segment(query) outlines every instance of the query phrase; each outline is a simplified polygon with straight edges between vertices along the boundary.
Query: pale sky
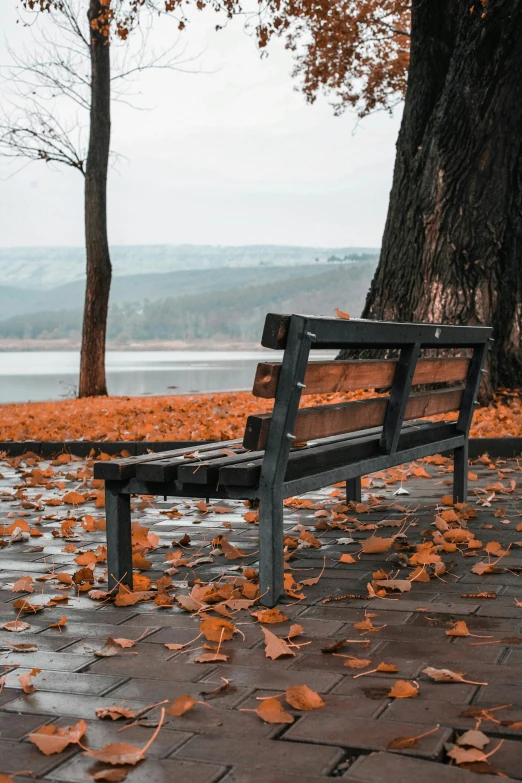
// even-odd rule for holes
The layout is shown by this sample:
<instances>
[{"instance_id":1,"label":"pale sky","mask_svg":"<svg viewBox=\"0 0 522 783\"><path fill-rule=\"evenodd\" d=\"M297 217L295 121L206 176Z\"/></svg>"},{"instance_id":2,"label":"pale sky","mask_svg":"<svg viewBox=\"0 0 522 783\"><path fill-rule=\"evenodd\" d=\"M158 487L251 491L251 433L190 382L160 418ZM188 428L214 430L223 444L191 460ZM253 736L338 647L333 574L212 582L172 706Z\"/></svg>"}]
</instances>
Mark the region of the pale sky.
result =
<instances>
[{"instance_id":1,"label":"pale sky","mask_svg":"<svg viewBox=\"0 0 522 783\"><path fill-rule=\"evenodd\" d=\"M190 67L199 73L149 72L131 87L142 94L135 100L146 112L115 104L112 117L113 147L121 156L109 176L109 235L111 244L283 244L329 246L379 246L385 221L400 115L379 113L358 124L353 113L339 118L323 98L310 107L296 90L291 75L291 57L279 42L269 47L269 57L261 60L253 39L246 35L239 20L221 32L214 32L215 16L210 12L198 14L181 37L186 57L202 54ZM0 246L55 245L81 245L83 241L83 179L79 173L63 168L53 170L37 161L15 174L21 163L12 164L0 157ZM15 24L17 0L0 0L0 65L8 61L5 38L13 48L32 45L31 31ZM177 36L175 25L161 19L157 22L152 43L159 49Z\"/></svg>"}]
</instances>

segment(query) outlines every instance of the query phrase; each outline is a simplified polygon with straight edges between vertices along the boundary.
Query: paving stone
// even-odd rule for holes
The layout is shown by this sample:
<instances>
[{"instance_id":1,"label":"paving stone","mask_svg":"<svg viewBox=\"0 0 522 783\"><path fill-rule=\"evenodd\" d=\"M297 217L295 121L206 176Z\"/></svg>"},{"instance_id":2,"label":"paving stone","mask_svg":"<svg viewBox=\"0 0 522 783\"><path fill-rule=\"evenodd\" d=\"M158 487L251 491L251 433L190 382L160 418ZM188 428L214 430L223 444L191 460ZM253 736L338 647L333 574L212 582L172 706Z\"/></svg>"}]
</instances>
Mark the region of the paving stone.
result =
<instances>
[{"instance_id":1,"label":"paving stone","mask_svg":"<svg viewBox=\"0 0 522 783\"><path fill-rule=\"evenodd\" d=\"M125 779L125 783L173 783L173 781L183 780L189 783L213 783L221 778L226 771L226 767L211 763L200 763L196 762L147 759L146 763L142 763L136 767L130 769ZM63 781L67 783L84 783L97 772L108 767L78 754L70 761L62 765L44 778L49 781Z\"/></svg>"},{"instance_id":2,"label":"paving stone","mask_svg":"<svg viewBox=\"0 0 522 783\"><path fill-rule=\"evenodd\" d=\"M33 743L25 742L21 742L5 739L0 739L0 761L2 774L12 774L22 770L26 771L30 771L35 775L40 775L57 764L57 760L55 756L46 756L39 751ZM60 760L65 760L75 752L66 750Z\"/></svg>"},{"instance_id":3,"label":"paving stone","mask_svg":"<svg viewBox=\"0 0 522 783\"><path fill-rule=\"evenodd\" d=\"M166 682L184 682L197 681L208 675L215 669L215 665L195 664L169 660L148 659L142 656L126 656L124 671L125 677L130 678L159 679ZM94 674L123 674L122 660L118 655L113 657L97 659L95 663L88 667L88 671Z\"/></svg>"},{"instance_id":4,"label":"paving stone","mask_svg":"<svg viewBox=\"0 0 522 783\"><path fill-rule=\"evenodd\" d=\"M365 609L355 609L350 606L340 606L336 604L329 604L327 605L315 605L307 607L303 612L302 617L316 617L320 619L331 620L337 620L348 623L351 622L355 623L364 620L365 616ZM380 609L375 620L378 624L395 625L401 625L409 621L414 615L407 613L402 614L398 612L384 610Z\"/></svg>"},{"instance_id":5,"label":"paving stone","mask_svg":"<svg viewBox=\"0 0 522 783\"><path fill-rule=\"evenodd\" d=\"M213 674L197 683L189 682L179 683L162 680L132 679L125 684L112 691L111 696L115 698L144 700L146 704L167 699L175 699L182 695L189 695L199 699L200 690L211 690L223 685L223 680L217 675ZM244 697L247 691L247 687L242 687L236 692L220 698L220 706L225 707L233 706Z\"/></svg>"},{"instance_id":6,"label":"paving stone","mask_svg":"<svg viewBox=\"0 0 522 783\"><path fill-rule=\"evenodd\" d=\"M434 701L417 699L404 701L396 700L379 716L381 720L400 721L409 720L430 726L439 724L446 727L464 731L475 728L477 718L463 714L471 709L487 708L487 704L474 702L468 705L462 703L440 700ZM520 730L514 729L491 722L481 718L481 729L489 736L497 735L518 737L522 736ZM522 720L522 707L517 708L509 707L499 712L491 713L497 720L510 721L517 721ZM500 702L495 702L494 706L501 706ZM445 691L447 696L449 691Z\"/></svg>"},{"instance_id":7,"label":"paving stone","mask_svg":"<svg viewBox=\"0 0 522 783\"><path fill-rule=\"evenodd\" d=\"M379 674L356 678L348 676L332 690L332 693L354 697L365 697L371 699L383 699L393 686L397 679L404 679L415 680L416 674L408 676L400 668L398 673L392 676ZM478 686L455 683L449 684L438 683L422 680L419 694L414 701L425 700L439 700L467 704L478 690ZM419 670L424 666L420 663Z\"/></svg>"},{"instance_id":8,"label":"paving stone","mask_svg":"<svg viewBox=\"0 0 522 783\"><path fill-rule=\"evenodd\" d=\"M319 672L312 670L295 671L289 670L257 670L246 667L230 666L220 666L211 676L212 680L216 680L222 677L231 681L236 685L247 686L262 689L285 690L289 685L304 684L320 693L326 693L340 680L342 675L328 672Z\"/></svg>"},{"instance_id":9,"label":"paving stone","mask_svg":"<svg viewBox=\"0 0 522 783\"><path fill-rule=\"evenodd\" d=\"M198 760L211 760L215 762L242 767L247 767L249 771L265 771L289 768L295 773L326 775L343 758L343 752L338 748L333 748L318 744L298 745L282 741L272 741L256 738L242 737L240 743L233 737L202 735L193 738L174 754L175 758Z\"/></svg>"},{"instance_id":10,"label":"paving stone","mask_svg":"<svg viewBox=\"0 0 522 783\"><path fill-rule=\"evenodd\" d=\"M37 667L43 670L70 671L75 671L81 668L93 660L93 656L88 655L70 654L65 652L42 652L38 651L35 653L10 653L1 656L0 661L2 665L22 664L31 668ZM22 638L18 641L22 642Z\"/></svg>"},{"instance_id":11,"label":"paving stone","mask_svg":"<svg viewBox=\"0 0 522 783\"><path fill-rule=\"evenodd\" d=\"M385 750L390 742L399 737L411 737L419 735L419 725L413 722L397 722L354 718L349 715L339 716L324 715L316 712L307 714L291 725L284 735L287 740L333 745L350 749ZM407 754L428 758L437 758L441 756L444 743L450 740L451 731L442 727L439 731L418 740L418 747L408 749Z\"/></svg>"},{"instance_id":12,"label":"paving stone","mask_svg":"<svg viewBox=\"0 0 522 783\"><path fill-rule=\"evenodd\" d=\"M142 747L148 742L154 729L141 726L135 726L121 730L126 722L120 720L116 721L109 719L87 720L87 730L81 743L90 748L102 747L106 744L124 742ZM192 736L192 732L185 730L174 730L171 726L169 731L161 730L147 752L147 757L161 757L170 754ZM59 728L71 726L71 718L63 718L52 722ZM23 716L25 720L34 718Z\"/></svg>"},{"instance_id":13,"label":"paving stone","mask_svg":"<svg viewBox=\"0 0 522 783\"><path fill-rule=\"evenodd\" d=\"M280 730L280 726L264 723L255 713L241 712L237 709L225 709L218 705L218 700L212 700L208 702L211 708L204 705L196 705L189 711L179 717L168 716L164 731L173 730L195 734L218 734L230 736L268 737L278 734ZM159 707L151 712L151 716L157 717L159 713ZM244 696L240 695L241 709L243 705L242 700ZM199 699L204 700L206 696L200 695ZM259 702L255 702L253 709L257 707ZM220 704L222 699L218 699Z\"/></svg>"},{"instance_id":14,"label":"paving stone","mask_svg":"<svg viewBox=\"0 0 522 783\"><path fill-rule=\"evenodd\" d=\"M20 715L16 715L5 713L0 714L0 739L18 740L22 739L25 735L34 731L50 719L40 716ZM0 769L2 768L0 760Z\"/></svg>"},{"instance_id":15,"label":"paving stone","mask_svg":"<svg viewBox=\"0 0 522 783\"><path fill-rule=\"evenodd\" d=\"M499 633L518 633L522 625L522 620L498 618L488 617L481 615L471 615L466 617L465 622L471 632L476 633L490 633L494 634ZM408 627L427 629L440 629L444 631L449 629L455 621L445 615L430 612L429 615L423 614L412 615L412 620L408 623Z\"/></svg>"},{"instance_id":16,"label":"paving stone","mask_svg":"<svg viewBox=\"0 0 522 783\"><path fill-rule=\"evenodd\" d=\"M220 783L325 783L332 780L331 777L299 775L283 772L272 772L264 770L258 771L248 771L236 769L226 775Z\"/></svg>"},{"instance_id":17,"label":"paving stone","mask_svg":"<svg viewBox=\"0 0 522 783\"><path fill-rule=\"evenodd\" d=\"M469 604L433 602L426 602L424 603L420 600L407 599L399 600L395 603L385 599L375 599L371 605L372 610L376 611L382 608L385 608L390 611L425 612L432 613L439 613L458 616L465 616L473 614L479 609L479 603Z\"/></svg>"},{"instance_id":18,"label":"paving stone","mask_svg":"<svg viewBox=\"0 0 522 783\"><path fill-rule=\"evenodd\" d=\"M338 695L328 693L322 696L325 706L321 710L321 714L342 715L349 713L351 717L372 718L377 718L389 703L387 699L379 700L363 697ZM274 696L279 697L288 712L292 713L297 717L301 717L303 713L294 710L277 691L256 690L245 698L236 708L242 710L249 709L254 710L260 705L260 699Z\"/></svg>"},{"instance_id":19,"label":"paving stone","mask_svg":"<svg viewBox=\"0 0 522 783\"><path fill-rule=\"evenodd\" d=\"M69 638L81 639L87 636L95 636L103 639L109 636L135 639L139 637L143 631L143 627L134 625L122 625L99 623L94 622L84 625L80 622L72 621L68 621L62 629L61 637L65 640ZM56 636L57 630L48 627L42 630L42 635L49 636ZM151 633L155 630L154 626L149 628ZM53 620L49 620L48 624Z\"/></svg>"},{"instance_id":20,"label":"paving stone","mask_svg":"<svg viewBox=\"0 0 522 783\"><path fill-rule=\"evenodd\" d=\"M498 783L498 777L492 775L482 774L478 778L476 773L456 767L404 756L393 753L381 752L359 757L349 769L343 778L348 783L475 783ZM506 783L510 781L504 778Z\"/></svg>"},{"instance_id":21,"label":"paving stone","mask_svg":"<svg viewBox=\"0 0 522 783\"><path fill-rule=\"evenodd\" d=\"M122 671L116 676L100 676L93 674L75 673L58 671L41 671L33 680L34 686L40 691L47 691L59 693L94 694L102 694L125 680ZM32 667L20 667L5 675L5 682L7 687L21 690L19 679L20 675L30 672Z\"/></svg>"},{"instance_id":22,"label":"paving stone","mask_svg":"<svg viewBox=\"0 0 522 783\"><path fill-rule=\"evenodd\" d=\"M501 657L503 650L502 645L469 647L469 641L462 639L457 641L465 644L450 641L447 637L439 642L429 640L425 641L420 633L418 640L403 643L396 641L385 642L379 652L386 660L390 657L427 660L430 665L445 664L454 661L464 661L471 659L485 663L494 663Z\"/></svg>"},{"instance_id":23,"label":"paving stone","mask_svg":"<svg viewBox=\"0 0 522 783\"><path fill-rule=\"evenodd\" d=\"M9 634L7 633L0 638L0 664L4 663L4 656L10 652L16 652L13 647L13 644L28 643L37 645L39 651L45 651L49 652L62 650L68 648L71 642L68 640L64 640L60 637L55 638L45 637L38 633L24 632L12 635L8 638Z\"/></svg>"},{"instance_id":24,"label":"paving stone","mask_svg":"<svg viewBox=\"0 0 522 783\"><path fill-rule=\"evenodd\" d=\"M29 695L25 695L7 703L3 709L8 712L12 712L62 717L66 716L74 718L96 719L96 708L121 704L122 698L117 696L93 696L74 694L49 693L37 691ZM130 708L139 710L149 705L152 701L125 700L125 706Z\"/></svg>"}]
</instances>

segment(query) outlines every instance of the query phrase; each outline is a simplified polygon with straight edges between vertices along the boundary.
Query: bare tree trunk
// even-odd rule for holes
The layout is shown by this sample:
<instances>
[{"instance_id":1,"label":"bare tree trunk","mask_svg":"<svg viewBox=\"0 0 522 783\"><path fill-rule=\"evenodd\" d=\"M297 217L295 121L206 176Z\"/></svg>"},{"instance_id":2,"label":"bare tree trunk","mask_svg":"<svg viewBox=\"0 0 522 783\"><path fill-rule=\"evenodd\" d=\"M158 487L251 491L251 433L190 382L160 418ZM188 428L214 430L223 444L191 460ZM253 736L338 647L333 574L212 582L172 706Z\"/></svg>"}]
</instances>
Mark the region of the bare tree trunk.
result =
<instances>
[{"instance_id":1,"label":"bare tree trunk","mask_svg":"<svg viewBox=\"0 0 522 783\"><path fill-rule=\"evenodd\" d=\"M495 341L489 357L489 382L486 395L499 386L522 386L522 0L491 0L486 4L464 0L413 0L411 61L403 120L398 140L394 177L380 260L362 316L368 318L493 325Z\"/></svg>"},{"instance_id":2,"label":"bare tree trunk","mask_svg":"<svg viewBox=\"0 0 522 783\"><path fill-rule=\"evenodd\" d=\"M80 397L106 395L105 354L107 317L112 270L109 251L107 231L107 176L109 156L111 127L110 118L110 49L108 37L101 31L90 27L91 77L90 135L86 166L85 189L85 225L87 272L82 338L79 393ZM90 0L88 16L90 22L99 18L103 10L102 0Z\"/></svg>"}]
</instances>

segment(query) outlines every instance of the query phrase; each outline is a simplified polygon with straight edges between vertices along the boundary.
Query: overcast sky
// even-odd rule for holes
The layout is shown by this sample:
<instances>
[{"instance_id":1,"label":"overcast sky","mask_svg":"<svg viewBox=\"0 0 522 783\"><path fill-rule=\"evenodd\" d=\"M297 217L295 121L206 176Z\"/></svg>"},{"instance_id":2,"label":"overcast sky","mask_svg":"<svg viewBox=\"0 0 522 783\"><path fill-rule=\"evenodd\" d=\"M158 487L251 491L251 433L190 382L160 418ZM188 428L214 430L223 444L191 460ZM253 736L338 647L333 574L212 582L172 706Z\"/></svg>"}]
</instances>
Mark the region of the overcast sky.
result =
<instances>
[{"instance_id":1,"label":"overcast sky","mask_svg":"<svg viewBox=\"0 0 522 783\"><path fill-rule=\"evenodd\" d=\"M280 44L270 46L270 57L261 60L253 40L245 34L239 21L221 32L214 32L215 16L200 13L181 37L185 57L202 55L189 66L199 73L150 72L131 88L142 94L134 101L146 111L115 104L113 111L113 147L122 156L111 170L109 182L109 236L112 244L241 244L266 243L329 246L379 246L385 221L399 118L380 113L357 124L353 113L337 118L325 99L308 106L290 76L291 58ZM43 163L33 163L16 174L20 166L0 158L0 246L83 244L83 178L69 169L51 170ZM15 23L18 0L0 0L0 65L8 61L5 38L14 49L32 45L32 32ZM158 49L177 37L175 25L159 19L152 44Z\"/></svg>"}]
</instances>

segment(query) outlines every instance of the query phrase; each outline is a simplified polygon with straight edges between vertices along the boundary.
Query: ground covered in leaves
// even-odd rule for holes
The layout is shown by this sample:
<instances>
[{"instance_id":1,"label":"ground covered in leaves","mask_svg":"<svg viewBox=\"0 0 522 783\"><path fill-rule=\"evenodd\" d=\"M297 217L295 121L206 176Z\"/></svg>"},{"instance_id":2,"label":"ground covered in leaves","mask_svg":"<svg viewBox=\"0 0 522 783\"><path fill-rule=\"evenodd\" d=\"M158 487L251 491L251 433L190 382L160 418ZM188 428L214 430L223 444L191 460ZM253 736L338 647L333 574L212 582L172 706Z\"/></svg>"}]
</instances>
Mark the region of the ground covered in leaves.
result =
<instances>
[{"instance_id":1,"label":"ground covered in leaves","mask_svg":"<svg viewBox=\"0 0 522 783\"><path fill-rule=\"evenodd\" d=\"M108 441L136 440L145 441L226 440L243 436L247 416L252 413L270 411L273 401L255 398L248 392L191 396L149 397L113 397L66 400L55 402L0 405L0 425L3 441L69 441L73 440ZM471 430L471 437L495 437L522 436L522 390L501 391L492 404L476 410ZM302 404L307 406L375 397L375 391L303 396ZM451 413L437 418L452 419Z\"/></svg>"},{"instance_id":2,"label":"ground covered in leaves","mask_svg":"<svg viewBox=\"0 0 522 783\"><path fill-rule=\"evenodd\" d=\"M0 460L0 783L40 779L73 783L85 780L214 783L317 783L337 776L350 783L458 782L477 780L476 773L522 781L522 467L518 461L480 459L471 466L468 504L451 505L452 464L446 457L434 457L365 478L363 503L345 504L342 486L286 501L286 597L275 610L263 610L258 604L256 511L239 502L215 503L135 498L133 520L134 591L123 590L111 601L107 595L103 488L92 480L92 463L64 455L50 462L30 456Z\"/></svg>"}]
</instances>

